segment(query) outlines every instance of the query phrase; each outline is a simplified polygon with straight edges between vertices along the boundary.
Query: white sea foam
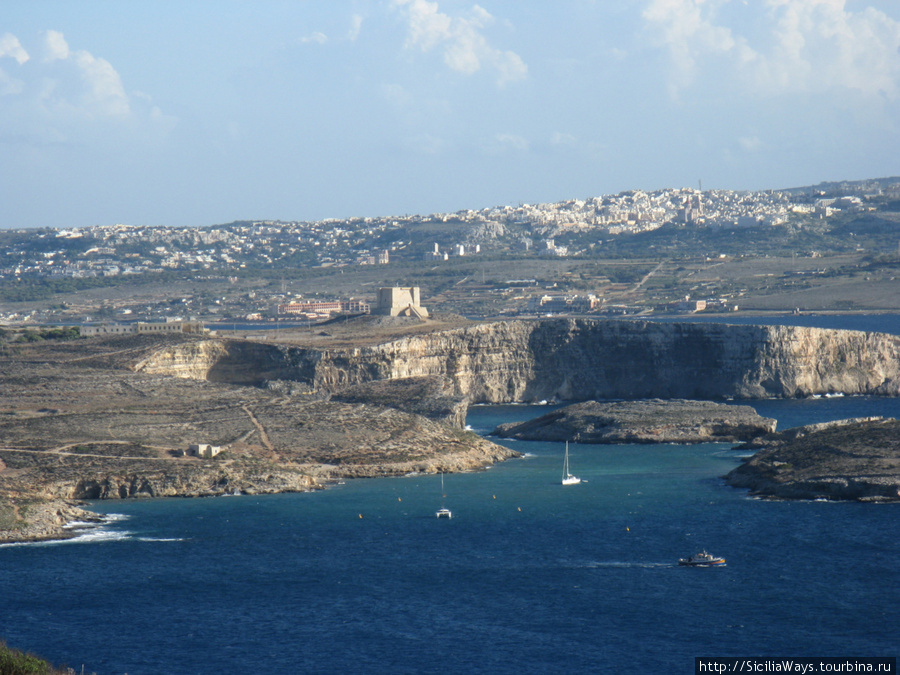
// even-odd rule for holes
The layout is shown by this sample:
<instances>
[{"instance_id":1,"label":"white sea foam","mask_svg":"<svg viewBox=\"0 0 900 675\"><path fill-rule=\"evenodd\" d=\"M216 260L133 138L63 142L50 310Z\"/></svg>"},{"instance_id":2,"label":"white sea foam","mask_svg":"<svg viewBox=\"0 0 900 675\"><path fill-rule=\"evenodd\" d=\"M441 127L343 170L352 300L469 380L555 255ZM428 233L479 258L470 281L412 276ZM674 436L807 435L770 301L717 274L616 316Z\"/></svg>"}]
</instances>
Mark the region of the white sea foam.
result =
<instances>
[{"instance_id":1,"label":"white sea foam","mask_svg":"<svg viewBox=\"0 0 900 675\"><path fill-rule=\"evenodd\" d=\"M90 527L94 527L98 524L96 522L86 521L71 521L62 527L65 529L76 529Z\"/></svg>"},{"instance_id":2,"label":"white sea foam","mask_svg":"<svg viewBox=\"0 0 900 675\"><path fill-rule=\"evenodd\" d=\"M110 513L102 515L98 521L71 521L61 528L74 535L63 538L35 541L11 542L0 544L0 548L9 547L35 546L40 547L73 544L95 543L113 541L124 541L132 538L133 533L128 531L108 529L107 525L128 520L130 515Z\"/></svg>"},{"instance_id":3,"label":"white sea foam","mask_svg":"<svg viewBox=\"0 0 900 675\"><path fill-rule=\"evenodd\" d=\"M33 547L42 547L75 544L96 543L110 541L121 541L129 539L133 533L125 531L112 531L98 527L87 530L83 533L71 538L36 541L12 542L0 544L0 548L32 546Z\"/></svg>"}]
</instances>

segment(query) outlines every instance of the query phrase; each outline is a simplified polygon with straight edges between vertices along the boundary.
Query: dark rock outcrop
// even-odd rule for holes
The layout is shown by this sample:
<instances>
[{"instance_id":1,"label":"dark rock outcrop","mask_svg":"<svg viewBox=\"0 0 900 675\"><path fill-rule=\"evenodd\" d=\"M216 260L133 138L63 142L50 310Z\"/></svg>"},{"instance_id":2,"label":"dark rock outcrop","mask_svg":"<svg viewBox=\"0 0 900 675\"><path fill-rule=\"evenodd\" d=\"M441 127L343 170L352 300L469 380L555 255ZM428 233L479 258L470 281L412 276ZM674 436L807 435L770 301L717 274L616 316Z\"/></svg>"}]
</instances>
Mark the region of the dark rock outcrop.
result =
<instances>
[{"instance_id":1,"label":"dark rock outcrop","mask_svg":"<svg viewBox=\"0 0 900 675\"><path fill-rule=\"evenodd\" d=\"M751 447L762 447L757 453L725 477L726 482L734 487L747 488L755 495L787 499L820 499L874 501L900 501L900 421L892 419L868 418L801 427L759 439Z\"/></svg>"},{"instance_id":2,"label":"dark rock outcrop","mask_svg":"<svg viewBox=\"0 0 900 675\"><path fill-rule=\"evenodd\" d=\"M510 437L522 440L571 441L583 443L673 443L728 442L752 439L775 430L776 420L761 417L749 406L736 406L704 401L674 400L654 400L605 402L588 401L567 406L526 422L500 425L493 433L501 437Z\"/></svg>"}]
</instances>

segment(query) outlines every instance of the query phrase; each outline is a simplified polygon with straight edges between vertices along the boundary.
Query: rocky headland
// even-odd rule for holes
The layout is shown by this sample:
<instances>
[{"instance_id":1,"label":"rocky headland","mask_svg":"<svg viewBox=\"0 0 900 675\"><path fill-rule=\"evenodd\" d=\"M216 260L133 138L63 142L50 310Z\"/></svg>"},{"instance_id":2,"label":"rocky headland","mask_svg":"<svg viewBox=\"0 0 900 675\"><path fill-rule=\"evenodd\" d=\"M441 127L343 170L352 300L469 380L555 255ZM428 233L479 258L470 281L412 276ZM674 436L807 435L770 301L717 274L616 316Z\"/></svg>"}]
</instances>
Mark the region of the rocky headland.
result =
<instances>
[{"instance_id":1,"label":"rocky headland","mask_svg":"<svg viewBox=\"0 0 900 675\"><path fill-rule=\"evenodd\" d=\"M590 401L565 406L527 422L503 424L494 430L493 435L521 440L568 441L583 443L686 443L746 441L775 431L776 420L759 416L753 408L706 401L651 399L653 400L604 402Z\"/></svg>"},{"instance_id":2,"label":"rocky headland","mask_svg":"<svg viewBox=\"0 0 900 675\"><path fill-rule=\"evenodd\" d=\"M894 419L862 418L807 426L761 437L747 446L757 452L725 477L730 486L749 489L752 494L769 498L874 501L900 501L900 421Z\"/></svg>"},{"instance_id":3,"label":"rocky headland","mask_svg":"<svg viewBox=\"0 0 900 675\"><path fill-rule=\"evenodd\" d=\"M246 386L133 371L134 363L182 341L181 337L126 336L109 338L10 346L0 371L0 540L66 537L65 521L86 519L79 500L179 496L206 496L316 490L343 478L477 470L519 454L463 429L457 422L459 401L443 400L440 380L411 382L408 386L424 400L403 405L402 382L384 385L396 393L392 397L372 382L373 391L351 390L345 401L312 391L301 383L268 382L265 386ZM216 457L195 457L186 453L193 444L209 444L222 450ZM435 419L410 411L415 407Z\"/></svg>"}]
</instances>

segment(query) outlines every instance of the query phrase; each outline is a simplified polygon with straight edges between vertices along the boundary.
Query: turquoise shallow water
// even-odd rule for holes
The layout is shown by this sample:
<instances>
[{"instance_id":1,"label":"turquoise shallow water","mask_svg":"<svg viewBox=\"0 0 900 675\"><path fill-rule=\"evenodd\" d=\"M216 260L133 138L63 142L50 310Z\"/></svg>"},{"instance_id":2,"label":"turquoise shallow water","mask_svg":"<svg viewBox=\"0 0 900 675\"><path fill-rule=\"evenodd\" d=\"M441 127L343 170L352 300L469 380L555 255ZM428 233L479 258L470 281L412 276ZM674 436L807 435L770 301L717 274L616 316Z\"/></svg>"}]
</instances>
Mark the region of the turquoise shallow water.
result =
<instances>
[{"instance_id":1,"label":"turquoise shallow water","mask_svg":"<svg viewBox=\"0 0 900 675\"><path fill-rule=\"evenodd\" d=\"M0 547L0 633L13 645L97 673L402 673L692 672L695 655L897 656L900 582L897 505L762 502L723 485L719 478L741 460L729 445L569 446L573 471L588 483L561 487L562 444L511 442L527 456L479 473L445 476L445 504L454 511L452 521L433 517L442 500L438 476L361 480L311 494L94 504L97 511L119 514L113 522L76 542ZM779 418L781 427L858 413L900 415L898 399L844 399L761 402L759 411ZM473 408L468 421L484 433L498 422L531 417L546 410L523 406ZM728 559L725 569L684 569L674 563L704 548Z\"/></svg>"}]
</instances>

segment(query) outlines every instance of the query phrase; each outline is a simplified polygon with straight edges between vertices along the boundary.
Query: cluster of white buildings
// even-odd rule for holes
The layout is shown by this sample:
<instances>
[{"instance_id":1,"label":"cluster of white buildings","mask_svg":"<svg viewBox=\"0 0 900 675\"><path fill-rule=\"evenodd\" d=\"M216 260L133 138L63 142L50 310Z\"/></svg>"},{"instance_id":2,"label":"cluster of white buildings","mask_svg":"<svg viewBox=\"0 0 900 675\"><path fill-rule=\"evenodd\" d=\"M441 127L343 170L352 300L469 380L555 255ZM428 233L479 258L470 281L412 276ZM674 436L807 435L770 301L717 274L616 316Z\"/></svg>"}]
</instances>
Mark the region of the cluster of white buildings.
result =
<instances>
[{"instance_id":1,"label":"cluster of white buildings","mask_svg":"<svg viewBox=\"0 0 900 675\"><path fill-rule=\"evenodd\" d=\"M569 251L552 243L554 238L584 231L596 231L599 238L649 231L671 222L702 227L761 227L781 224L797 211L825 217L838 210L864 209L864 190L854 194L850 186L841 193L773 191L742 192L686 188L649 191L631 190L612 195L531 205L503 206L441 214L321 220L312 222L282 221L244 221L202 228L116 225L80 228L7 231L15 240L1 240L0 279L33 275L65 277L115 276L178 269L235 269L263 265L285 265L298 267L388 264L392 258L443 260L479 252L483 246L495 251L521 250L522 241L544 242L534 249L542 255L567 255ZM866 187L888 195L890 188L900 192L900 185L880 184ZM430 240L424 239L418 226L425 226L436 235Z\"/></svg>"}]
</instances>

